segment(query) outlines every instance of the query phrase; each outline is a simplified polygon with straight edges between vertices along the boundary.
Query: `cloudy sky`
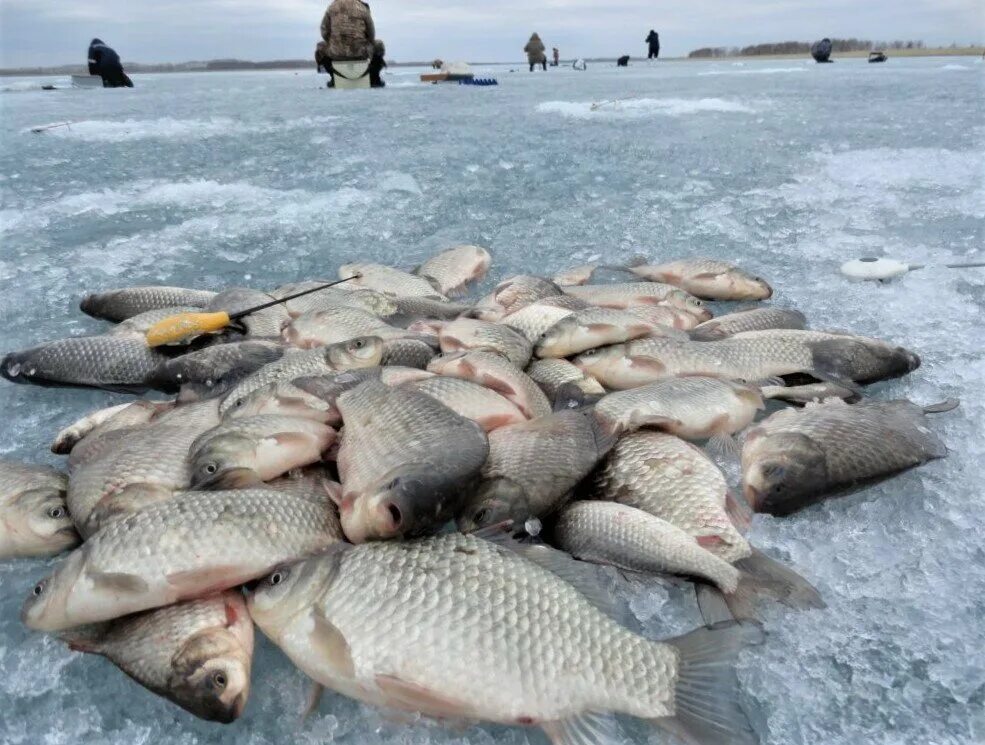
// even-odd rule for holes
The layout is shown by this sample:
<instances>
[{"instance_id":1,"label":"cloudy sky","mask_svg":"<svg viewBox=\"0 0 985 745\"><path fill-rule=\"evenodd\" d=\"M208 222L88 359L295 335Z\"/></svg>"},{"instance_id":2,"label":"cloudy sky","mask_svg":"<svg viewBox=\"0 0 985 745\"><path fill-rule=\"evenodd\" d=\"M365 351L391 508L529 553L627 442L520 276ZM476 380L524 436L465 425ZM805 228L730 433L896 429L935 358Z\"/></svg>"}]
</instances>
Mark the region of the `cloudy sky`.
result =
<instances>
[{"instance_id":1,"label":"cloudy sky","mask_svg":"<svg viewBox=\"0 0 985 745\"><path fill-rule=\"evenodd\" d=\"M517 61L530 31L538 30L548 47L559 46L563 56L614 56L644 52L643 36L651 26L661 33L663 54L676 57L700 46L738 45L781 40L810 40L824 36L882 39L922 39L929 44L971 43L985 41L985 4L980 0L697 0L676 3L641 0L376 0L371 3L378 35L386 41L390 58L401 61L441 58L480 61ZM125 61L170 62L230 57L255 60L308 57L318 37L318 25L328 0L0 0L0 67L50 65L83 61L89 39L97 35L116 48Z\"/></svg>"}]
</instances>

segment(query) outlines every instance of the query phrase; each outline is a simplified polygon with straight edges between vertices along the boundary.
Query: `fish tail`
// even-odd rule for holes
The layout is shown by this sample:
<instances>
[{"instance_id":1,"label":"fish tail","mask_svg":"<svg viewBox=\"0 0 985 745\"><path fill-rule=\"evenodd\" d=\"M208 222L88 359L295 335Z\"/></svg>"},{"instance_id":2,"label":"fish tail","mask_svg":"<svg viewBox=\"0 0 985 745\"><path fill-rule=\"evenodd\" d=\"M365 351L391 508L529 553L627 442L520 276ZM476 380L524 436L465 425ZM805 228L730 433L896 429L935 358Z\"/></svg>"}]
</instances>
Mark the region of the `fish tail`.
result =
<instances>
[{"instance_id":1,"label":"fish tail","mask_svg":"<svg viewBox=\"0 0 985 745\"><path fill-rule=\"evenodd\" d=\"M922 407L925 414L931 414L944 413L952 411L960 406L960 400L956 398L950 398L940 402Z\"/></svg>"},{"instance_id":2,"label":"fish tail","mask_svg":"<svg viewBox=\"0 0 985 745\"><path fill-rule=\"evenodd\" d=\"M666 642L677 650L679 656L673 716L653 720L655 725L695 745L714 745L727 742L733 745L755 745L759 740L740 704L740 692L734 665L738 655L744 648L762 643L763 633L758 623L727 621L698 629Z\"/></svg>"},{"instance_id":3,"label":"fish tail","mask_svg":"<svg viewBox=\"0 0 985 745\"><path fill-rule=\"evenodd\" d=\"M770 598L790 607L799 609L824 608L825 604L817 590L802 576L788 567L754 548L751 556L737 561L733 564L740 572L739 584L735 592L724 596L724 601L736 619L752 619L756 617L754 607L755 602L762 598Z\"/></svg>"}]
</instances>

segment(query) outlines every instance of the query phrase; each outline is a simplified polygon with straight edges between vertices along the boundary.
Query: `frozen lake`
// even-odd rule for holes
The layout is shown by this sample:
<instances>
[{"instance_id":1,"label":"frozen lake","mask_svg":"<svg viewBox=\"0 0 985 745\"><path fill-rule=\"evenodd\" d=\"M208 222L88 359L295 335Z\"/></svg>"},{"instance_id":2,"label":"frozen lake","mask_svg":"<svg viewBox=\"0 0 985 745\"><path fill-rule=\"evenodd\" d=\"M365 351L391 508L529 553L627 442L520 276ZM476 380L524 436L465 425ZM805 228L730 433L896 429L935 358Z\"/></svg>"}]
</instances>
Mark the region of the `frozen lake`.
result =
<instances>
[{"instance_id":1,"label":"frozen lake","mask_svg":"<svg viewBox=\"0 0 985 745\"><path fill-rule=\"evenodd\" d=\"M643 252L656 261L697 253L731 259L774 282L776 303L801 309L815 328L842 328L899 342L923 356L923 367L907 378L875 387L875 395L931 402L957 395L962 409L933 421L953 451L950 457L848 498L826 502L790 518L756 517L751 541L814 581L829 608L800 614L766 609L767 643L743 656L740 671L752 720L764 742L780 745L953 745L985 742L985 438L985 313L985 270L924 269L888 286L850 285L836 270L845 259L880 254L929 265L985 259L985 65L967 57L816 64L800 61L675 63L529 74L525 66L478 69L499 79L499 87L423 86L411 69L394 69L385 91L328 92L314 72L136 75L134 90L40 92L40 84L68 80L0 78L0 353L103 326L77 312L78 299L87 291L153 282L215 289L232 284L268 288L299 279L335 276L337 265L360 257L410 268L432 252L463 241L488 246L495 256L491 280L520 272L545 273L601 255L610 263ZM342 697L327 695L316 715L300 723L306 683L272 644L259 645L247 714L233 726L207 725L134 685L106 661L73 653L53 639L26 632L17 618L22 598L45 571L43 562L0 563L0 742L13 744L260 743L544 743L540 732L487 727L461 731L393 722ZM88 410L121 400L110 393L19 387L0 380L0 455L57 463L47 449L54 432ZM656 638L684 632L700 622L689 590L637 585L628 600L645 633ZM657 744L661 736L631 723L626 741ZM29 127L64 121L74 124L37 135Z\"/></svg>"}]
</instances>

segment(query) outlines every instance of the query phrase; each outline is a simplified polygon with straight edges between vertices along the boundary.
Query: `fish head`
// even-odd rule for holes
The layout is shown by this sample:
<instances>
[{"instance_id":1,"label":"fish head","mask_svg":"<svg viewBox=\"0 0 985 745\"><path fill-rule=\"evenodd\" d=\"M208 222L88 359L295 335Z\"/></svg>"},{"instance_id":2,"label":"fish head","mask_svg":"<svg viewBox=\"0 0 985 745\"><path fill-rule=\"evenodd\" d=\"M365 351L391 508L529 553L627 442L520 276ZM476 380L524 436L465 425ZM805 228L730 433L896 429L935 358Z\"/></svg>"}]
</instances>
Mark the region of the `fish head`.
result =
<instances>
[{"instance_id":1,"label":"fish head","mask_svg":"<svg viewBox=\"0 0 985 745\"><path fill-rule=\"evenodd\" d=\"M74 626L69 617L68 607L74 587L81 580L85 563L85 546L73 551L58 567L54 572L34 585L22 606L21 621L29 629L41 631L55 631Z\"/></svg>"},{"instance_id":2,"label":"fish head","mask_svg":"<svg viewBox=\"0 0 985 745\"><path fill-rule=\"evenodd\" d=\"M770 284L765 279L740 270L734 270L731 274L733 297L738 300L765 300L771 298L773 290Z\"/></svg>"},{"instance_id":3,"label":"fish head","mask_svg":"<svg viewBox=\"0 0 985 745\"><path fill-rule=\"evenodd\" d=\"M340 509L341 521L345 535L352 543L361 543L370 540L383 540L403 536L418 536L432 533L449 518L449 504L460 497L459 484L445 478L441 468L421 466L412 468L405 467L382 478L376 487L357 499L344 498Z\"/></svg>"},{"instance_id":4,"label":"fish head","mask_svg":"<svg viewBox=\"0 0 985 745\"><path fill-rule=\"evenodd\" d=\"M172 658L166 696L188 711L205 720L229 723L235 720L242 714L249 696L254 639L252 622L242 596L237 593L228 593L226 597L226 626L208 628L191 637Z\"/></svg>"},{"instance_id":5,"label":"fish head","mask_svg":"<svg viewBox=\"0 0 985 745\"><path fill-rule=\"evenodd\" d=\"M751 443L755 447L750 449L752 455L743 466L743 494L754 511L780 515L795 511L807 503L811 495L823 491L829 481L827 471L825 454L815 441L803 434L786 432L772 435L760 435Z\"/></svg>"},{"instance_id":6,"label":"fish head","mask_svg":"<svg viewBox=\"0 0 985 745\"><path fill-rule=\"evenodd\" d=\"M456 523L461 532L471 532L512 520L516 524L522 524L533 515L530 508L527 494L520 484L507 478L485 479L473 496L458 513Z\"/></svg>"},{"instance_id":7,"label":"fish head","mask_svg":"<svg viewBox=\"0 0 985 745\"><path fill-rule=\"evenodd\" d=\"M628 344L622 343L587 350L576 356L572 361L583 373L596 379L606 386L606 380L612 379L627 363L629 359Z\"/></svg>"},{"instance_id":8,"label":"fish head","mask_svg":"<svg viewBox=\"0 0 985 745\"><path fill-rule=\"evenodd\" d=\"M22 492L0 507L0 559L9 557L50 556L79 545L80 540L66 505L64 491L55 487L40 487Z\"/></svg>"},{"instance_id":9,"label":"fish head","mask_svg":"<svg viewBox=\"0 0 985 745\"><path fill-rule=\"evenodd\" d=\"M540 336L536 342L535 347L537 357L544 358L560 358L565 357L572 353L573 343L582 326L572 315L558 321ZM584 350L584 345L579 348Z\"/></svg>"},{"instance_id":10,"label":"fish head","mask_svg":"<svg viewBox=\"0 0 985 745\"><path fill-rule=\"evenodd\" d=\"M325 552L309 559L276 567L252 589L247 600L250 616L264 634L276 642L280 639L282 633L298 615L308 611L313 603L322 595L335 578L343 556L351 545L341 542L332 546Z\"/></svg>"},{"instance_id":11,"label":"fish head","mask_svg":"<svg viewBox=\"0 0 985 745\"><path fill-rule=\"evenodd\" d=\"M372 336L364 336L351 339L345 342L328 346L325 353L327 362L335 369L340 370L364 368L376 366L380 364L384 352L383 341L380 337Z\"/></svg>"},{"instance_id":12,"label":"fish head","mask_svg":"<svg viewBox=\"0 0 985 745\"><path fill-rule=\"evenodd\" d=\"M291 382L279 382L269 384L234 402L232 407L224 414L226 420L265 415L290 416L312 420L330 424L338 424L341 420L335 408L326 401L298 387Z\"/></svg>"},{"instance_id":13,"label":"fish head","mask_svg":"<svg viewBox=\"0 0 985 745\"><path fill-rule=\"evenodd\" d=\"M676 292L673 294L674 300L668 299L672 304L693 316L700 322L708 321L713 317L712 313L703 301L681 290L679 296Z\"/></svg>"},{"instance_id":14,"label":"fish head","mask_svg":"<svg viewBox=\"0 0 985 745\"><path fill-rule=\"evenodd\" d=\"M239 433L229 432L210 437L193 449L191 459L191 488L197 490L215 490L245 488L257 484L260 480L256 471L257 461L257 440Z\"/></svg>"}]
</instances>

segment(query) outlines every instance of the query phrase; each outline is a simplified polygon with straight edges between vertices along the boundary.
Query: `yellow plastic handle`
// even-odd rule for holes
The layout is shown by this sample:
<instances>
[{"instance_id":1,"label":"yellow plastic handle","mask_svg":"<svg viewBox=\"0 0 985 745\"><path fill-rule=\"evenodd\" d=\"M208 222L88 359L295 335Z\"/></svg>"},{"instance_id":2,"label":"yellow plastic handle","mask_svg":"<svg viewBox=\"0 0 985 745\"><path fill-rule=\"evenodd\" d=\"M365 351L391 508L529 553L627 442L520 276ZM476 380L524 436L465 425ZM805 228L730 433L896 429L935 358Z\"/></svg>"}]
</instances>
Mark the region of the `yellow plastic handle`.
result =
<instances>
[{"instance_id":1,"label":"yellow plastic handle","mask_svg":"<svg viewBox=\"0 0 985 745\"><path fill-rule=\"evenodd\" d=\"M212 312L210 313L184 313L169 317L155 324L147 331L145 336L148 346L153 347L177 343L194 336L220 331L228 326L232 322L227 312Z\"/></svg>"}]
</instances>

